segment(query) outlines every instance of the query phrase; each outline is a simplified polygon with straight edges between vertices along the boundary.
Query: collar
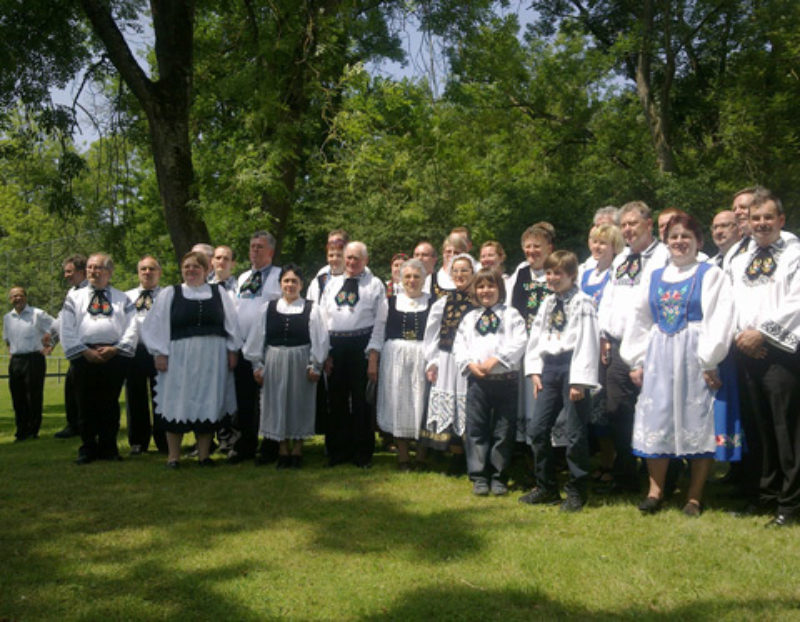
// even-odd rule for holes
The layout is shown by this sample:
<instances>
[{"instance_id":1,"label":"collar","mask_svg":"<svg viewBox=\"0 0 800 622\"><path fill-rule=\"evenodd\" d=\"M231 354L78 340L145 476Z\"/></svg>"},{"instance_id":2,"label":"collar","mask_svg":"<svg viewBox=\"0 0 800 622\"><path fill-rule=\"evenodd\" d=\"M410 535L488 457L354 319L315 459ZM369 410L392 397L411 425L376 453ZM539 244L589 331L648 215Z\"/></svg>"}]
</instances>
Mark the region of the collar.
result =
<instances>
[{"instance_id":1,"label":"collar","mask_svg":"<svg viewBox=\"0 0 800 622\"><path fill-rule=\"evenodd\" d=\"M571 288L562 294L555 294L556 299L560 300L564 303L568 303L575 295L578 291L578 287L575 283Z\"/></svg>"},{"instance_id":2,"label":"collar","mask_svg":"<svg viewBox=\"0 0 800 622\"><path fill-rule=\"evenodd\" d=\"M31 309L30 305L26 304L22 311L18 312L17 312L15 308L12 307L11 312L13 314L17 316L17 317L21 317L27 313Z\"/></svg>"}]
</instances>

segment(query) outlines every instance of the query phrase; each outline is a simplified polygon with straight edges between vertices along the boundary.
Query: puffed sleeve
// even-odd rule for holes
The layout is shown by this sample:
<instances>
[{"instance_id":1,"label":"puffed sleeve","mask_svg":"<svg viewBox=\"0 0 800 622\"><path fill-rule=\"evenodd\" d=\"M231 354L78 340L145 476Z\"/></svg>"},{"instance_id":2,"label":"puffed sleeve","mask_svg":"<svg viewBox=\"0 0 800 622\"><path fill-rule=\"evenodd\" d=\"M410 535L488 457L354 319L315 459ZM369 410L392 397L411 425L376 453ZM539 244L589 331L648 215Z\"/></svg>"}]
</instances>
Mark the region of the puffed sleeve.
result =
<instances>
[{"instance_id":1,"label":"puffed sleeve","mask_svg":"<svg viewBox=\"0 0 800 622\"><path fill-rule=\"evenodd\" d=\"M654 324L649 301L650 283L652 272L646 278L645 282L641 284L634 308L629 312L620 348L620 356L630 368L643 367L650 336L650 332ZM606 300L604 293L601 309Z\"/></svg>"},{"instance_id":2,"label":"puffed sleeve","mask_svg":"<svg viewBox=\"0 0 800 622\"><path fill-rule=\"evenodd\" d=\"M78 325L77 310L79 303L80 291L70 292L66 298L60 315L61 319L60 332L62 345L65 355L68 359L75 359L88 347L78 339Z\"/></svg>"},{"instance_id":3,"label":"puffed sleeve","mask_svg":"<svg viewBox=\"0 0 800 622\"><path fill-rule=\"evenodd\" d=\"M264 345L266 330L266 306L263 311L257 319L252 324L242 349L242 356L252 364L254 371L264 367Z\"/></svg>"},{"instance_id":4,"label":"puffed sleeve","mask_svg":"<svg viewBox=\"0 0 800 622\"><path fill-rule=\"evenodd\" d=\"M764 337L774 346L784 351L792 353L797 351L800 340L800 295L800 277L798 273L800 269L800 257L795 257L791 262L781 285L782 289L780 300L780 304L776 304L768 315L757 327Z\"/></svg>"},{"instance_id":5,"label":"puffed sleeve","mask_svg":"<svg viewBox=\"0 0 800 622\"><path fill-rule=\"evenodd\" d=\"M171 331L170 326L170 315L174 291L174 287L165 287L156 298L151 309L147 313L141 327L141 335L144 345L153 356L161 355L169 356L170 352Z\"/></svg>"},{"instance_id":6,"label":"puffed sleeve","mask_svg":"<svg viewBox=\"0 0 800 622\"><path fill-rule=\"evenodd\" d=\"M549 310L553 303L553 295L549 294L544 300L532 324L530 334L527 341L523 369L525 375L542 374L543 364L539 344L546 318L549 317Z\"/></svg>"},{"instance_id":7,"label":"puffed sleeve","mask_svg":"<svg viewBox=\"0 0 800 622\"><path fill-rule=\"evenodd\" d=\"M384 296L384 300L378 303L375 321L370 340L367 346L367 352L374 350L380 353L385 339L385 331L388 312L388 304L386 301L386 297Z\"/></svg>"},{"instance_id":8,"label":"puffed sleeve","mask_svg":"<svg viewBox=\"0 0 800 622\"><path fill-rule=\"evenodd\" d=\"M242 348L245 335L240 335L238 323L237 312L234 300L230 297L222 294L220 297L222 301L224 314L224 327L226 334L226 347L228 351L235 352Z\"/></svg>"},{"instance_id":9,"label":"puffed sleeve","mask_svg":"<svg viewBox=\"0 0 800 622\"><path fill-rule=\"evenodd\" d=\"M125 329L120 339L116 345L119 351L120 355L131 358L135 356L136 349L140 334L139 322L137 322L135 305L128 299L124 292L120 292L123 302L123 311L125 315Z\"/></svg>"},{"instance_id":10,"label":"puffed sleeve","mask_svg":"<svg viewBox=\"0 0 800 622\"><path fill-rule=\"evenodd\" d=\"M306 294L306 300L309 300L317 304L320 299L319 281L316 275L311 281L307 289Z\"/></svg>"},{"instance_id":11,"label":"puffed sleeve","mask_svg":"<svg viewBox=\"0 0 800 622\"><path fill-rule=\"evenodd\" d=\"M588 388L599 388L598 379L599 349L600 338L595 308L592 300L587 297L581 296L576 304L578 308L571 318L576 337L570 368L570 384L582 386Z\"/></svg>"},{"instance_id":12,"label":"puffed sleeve","mask_svg":"<svg viewBox=\"0 0 800 622\"><path fill-rule=\"evenodd\" d=\"M309 329L311 341L310 365L316 373L321 373L325 360L327 359L330 348L329 343L329 334L319 305L314 302L310 316L310 324Z\"/></svg>"},{"instance_id":13,"label":"puffed sleeve","mask_svg":"<svg viewBox=\"0 0 800 622\"><path fill-rule=\"evenodd\" d=\"M516 369L522 366L522 358L525 353L528 338L525 320L517 310L509 305L505 308L503 321L505 322L504 337L495 355L501 364L508 369Z\"/></svg>"},{"instance_id":14,"label":"puffed sleeve","mask_svg":"<svg viewBox=\"0 0 800 622\"><path fill-rule=\"evenodd\" d=\"M55 319L45 311L37 308L34 318L36 328L43 333L51 333L53 329L53 325L55 324Z\"/></svg>"},{"instance_id":15,"label":"puffed sleeve","mask_svg":"<svg viewBox=\"0 0 800 622\"><path fill-rule=\"evenodd\" d=\"M705 274L702 281L701 294L701 303L703 315L700 325L700 332L698 336L698 356L703 370L711 370L716 368L724 359L727 355L731 345L734 333L735 323L732 288L725 274L717 266L712 266Z\"/></svg>"},{"instance_id":16,"label":"puffed sleeve","mask_svg":"<svg viewBox=\"0 0 800 622\"><path fill-rule=\"evenodd\" d=\"M471 311L462 318L457 330L453 345L452 352L455 363L459 373L465 377L469 372L468 367L470 363L477 362L472 354L472 350L470 346L471 337L474 331L475 319L474 315L476 311Z\"/></svg>"},{"instance_id":17,"label":"puffed sleeve","mask_svg":"<svg viewBox=\"0 0 800 622\"><path fill-rule=\"evenodd\" d=\"M601 336L608 337L611 323L611 316L614 312L614 307L615 287L612 273L612 277L604 288L603 294L598 309L598 325ZM612 264L612 271L614 268Z\"/></svg>"},{"instance_id":18,"label":"puffed sleeve","mask_svg":"<svg viewBox=\"0 0 800 622\"><path fill-rule=\"evenodd\" d=\"M426 370L432 366L438 364L439 348L439 339L444 310L447 301L447 297L442 297L433 304L429 313L424 335L424 352L426 363Z\"/></svg>"}]
</instances>

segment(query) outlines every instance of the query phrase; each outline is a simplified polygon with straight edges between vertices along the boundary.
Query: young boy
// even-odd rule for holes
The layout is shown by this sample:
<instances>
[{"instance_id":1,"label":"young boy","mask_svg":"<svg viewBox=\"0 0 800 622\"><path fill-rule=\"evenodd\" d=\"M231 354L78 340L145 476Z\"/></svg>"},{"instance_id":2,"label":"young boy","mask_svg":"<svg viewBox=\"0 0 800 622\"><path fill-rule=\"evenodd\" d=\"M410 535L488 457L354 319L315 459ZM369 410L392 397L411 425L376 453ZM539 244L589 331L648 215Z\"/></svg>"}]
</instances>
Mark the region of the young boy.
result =
<instances>
[{"instance_id":1,"label":"young boy","mask_svg":"<svg viewBox=\"0 0 800 622\"><path fill-rule=\"evenodd\" d=\"M524 319L514 308L503 303L505 296L504 280L499 272L492 269L482 269L475 275L471 290L478 307L463 316L452 348L458 371L467 378L465 446L468 472L475 495L504 495L508 492L506 470L510 462L516 430L517 390L527 338Z\"/></svg>"},{"instance_id":2,"label":"young boy","mask_svg":"<svg viewBox=\"0 0 800 622\"><path fill-rule=\"evenodd\" d=\"M555 421L562 408L566 410L568 443L566 457L571 477L565 487L566 498L561 504L561 511L576 512L581 510L586 501L589 464L588 433L588 418L591 408L588 390L597 386L599 351L599 334L595 309L591 298L579 290L576 284L578 265L577 257L569 251L556 251L545 260L544 267L548 286L552 293L544 301L531 330L525 361L525 373L531 376L536 405L531 424L531 439L535 462L536 487L521 498L521 502L533 504L554 504L562 501L558 489L551 440L551 432Z\"/></svg>"}]
</instances>

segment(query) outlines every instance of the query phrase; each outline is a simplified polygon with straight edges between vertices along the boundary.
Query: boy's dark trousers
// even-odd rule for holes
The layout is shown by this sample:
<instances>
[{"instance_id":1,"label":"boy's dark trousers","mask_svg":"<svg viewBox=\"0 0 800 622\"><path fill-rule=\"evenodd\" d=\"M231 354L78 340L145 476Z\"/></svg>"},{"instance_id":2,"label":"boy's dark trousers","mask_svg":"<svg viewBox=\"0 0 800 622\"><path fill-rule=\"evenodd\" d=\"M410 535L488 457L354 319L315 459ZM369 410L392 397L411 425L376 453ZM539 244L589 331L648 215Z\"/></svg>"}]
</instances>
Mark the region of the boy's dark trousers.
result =
<instances>
[{"instance_id":1,"label":"boy's dark trousers","mask_svg":"<svg viewBox=\"0 0 800 622\"><path fill-rule=\"evenodd\" d=\"M505 374L490 375L483 379L469 377L466 401L466 417L465 446L468 474L471 481L483 481L496 480L505 483L507 478L506 472L511 460L516 434L517 400L518 394L518 378L517 371Z\"/></svg>"}]
</instances>

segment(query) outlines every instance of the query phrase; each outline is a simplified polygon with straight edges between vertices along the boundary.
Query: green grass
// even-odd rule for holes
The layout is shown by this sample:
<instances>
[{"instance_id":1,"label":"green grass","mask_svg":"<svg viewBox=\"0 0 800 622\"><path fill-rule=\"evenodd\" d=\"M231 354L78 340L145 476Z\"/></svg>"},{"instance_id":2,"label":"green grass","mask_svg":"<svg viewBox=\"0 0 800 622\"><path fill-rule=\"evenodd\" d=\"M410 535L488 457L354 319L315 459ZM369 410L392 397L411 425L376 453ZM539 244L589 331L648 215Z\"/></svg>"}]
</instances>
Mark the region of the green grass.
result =
<instances>
[{"instance_id":1,"label":"green grass","mask_svg":"<svg viewBox=\"0 0 800 622\"><path fill-rule=\"evenodd\" d=\"M115 463L73 466L78 440L56 440L51 435L63 426L62 385L47 382L45 420L40 440L16 444L7 387L0 392L0 620L198 620L337 619L354 620L723 619L800 620L800 529L764 530L765 519L729 516L719 490L710 499L711 508L698 521L683 517L676 502L669 510L652 517L640 517L630 498L607 504L597 499L580 515L561 516L555 507L533 508L517 503L517 493L506 498L474 498L465 478L450 478L438 473L397 473L392 454L379 454L369 473L346 467L324 470L321 440L310 445L304 470L297 472L244 464L205 471L187 459L175 473L164 468L164 456L150 454ZM119 446L127 457L124 431Z\"/></svg>"}]
</instances>

